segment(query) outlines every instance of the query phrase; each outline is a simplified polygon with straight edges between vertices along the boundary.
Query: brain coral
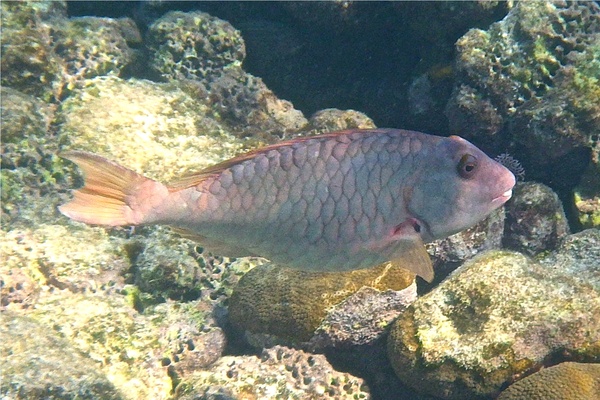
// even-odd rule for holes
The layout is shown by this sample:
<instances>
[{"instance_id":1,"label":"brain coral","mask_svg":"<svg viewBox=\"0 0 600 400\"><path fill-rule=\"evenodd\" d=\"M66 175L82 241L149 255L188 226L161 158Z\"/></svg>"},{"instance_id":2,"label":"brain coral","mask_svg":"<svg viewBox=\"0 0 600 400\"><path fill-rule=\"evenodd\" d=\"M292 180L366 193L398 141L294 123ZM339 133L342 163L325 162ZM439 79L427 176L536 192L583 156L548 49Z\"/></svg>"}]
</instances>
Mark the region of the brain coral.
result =
<instances>
[{"instance_id":1,"label":"brain coral","mask_svg":"<svg viewBox=\"0 0 600 400\"><path fill-rule=\"evenodd\" d=\"M267 333L293 340L304 341L310 339L315 330L326 316L329 308L339 303L365 286L380 290L401 290L408 287L414 280L414 275L406 270L386 264L375 268L336 273L326 272L320 273L300 271L267 264L253 269L242 278L231 296L229 308L230 320L236 327L253 332Z\"/></svg>"},{"instance_id":2,"label":"brain coral","mask_svg":"<svg viewBox=\"0 0 600 400\"><path fill-rule=\"evenodd\" d=\"M520 399L537 400L560 400L564 399L575 400L592 400L600 398L600 364L587 364L570 362L567 362L542 370L515 383L499 395L498 400L516 400Z\"/></svg>"}]
</instances>

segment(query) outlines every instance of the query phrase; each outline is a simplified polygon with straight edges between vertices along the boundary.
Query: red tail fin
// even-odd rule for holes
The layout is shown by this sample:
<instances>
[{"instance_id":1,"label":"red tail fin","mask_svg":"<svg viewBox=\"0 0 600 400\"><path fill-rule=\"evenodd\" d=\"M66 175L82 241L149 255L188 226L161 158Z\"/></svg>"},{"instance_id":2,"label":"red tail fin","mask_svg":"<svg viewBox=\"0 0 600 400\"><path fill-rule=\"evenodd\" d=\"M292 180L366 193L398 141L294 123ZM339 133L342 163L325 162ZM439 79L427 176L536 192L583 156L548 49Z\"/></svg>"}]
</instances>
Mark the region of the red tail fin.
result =
<instances>
[{"instance_id":1,"label":"red tail fin","mask_svg":"<svg viewBox=\"0 0 600 400\"><path fill-rule=\"evenodd\" d=\"M167 187L159 183L95 154L79 151L71 151L59 154L60 156L73 162L83 171L85 186L74 192L74 197L72 201L59 207L60 212L71 219L85 223L114 226L131 225L154 222L151 213L153 208L160 204L169 193Z\"/></svg>"}]
</instances>

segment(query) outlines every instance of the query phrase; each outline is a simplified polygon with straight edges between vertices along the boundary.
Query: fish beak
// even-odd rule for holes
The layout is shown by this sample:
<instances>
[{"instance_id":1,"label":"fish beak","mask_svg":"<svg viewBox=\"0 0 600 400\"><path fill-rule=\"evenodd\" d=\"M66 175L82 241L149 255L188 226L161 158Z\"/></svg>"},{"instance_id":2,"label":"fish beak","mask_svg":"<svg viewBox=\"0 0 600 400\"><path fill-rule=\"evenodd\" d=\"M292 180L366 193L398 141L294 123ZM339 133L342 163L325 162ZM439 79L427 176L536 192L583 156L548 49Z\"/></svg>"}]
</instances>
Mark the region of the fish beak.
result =
<instances>
[{"instance_id":1,"label":"fish beak","mask_svg":"<svg viewBox=\"0 0 600 400\"><path fill-rule=\"evenodd\" d=\"M506 191L501 195L496 197L492 200L492 204L497 207L499 207L508 201L512 196L512 188Z\"/></svg>"}]
</instances>

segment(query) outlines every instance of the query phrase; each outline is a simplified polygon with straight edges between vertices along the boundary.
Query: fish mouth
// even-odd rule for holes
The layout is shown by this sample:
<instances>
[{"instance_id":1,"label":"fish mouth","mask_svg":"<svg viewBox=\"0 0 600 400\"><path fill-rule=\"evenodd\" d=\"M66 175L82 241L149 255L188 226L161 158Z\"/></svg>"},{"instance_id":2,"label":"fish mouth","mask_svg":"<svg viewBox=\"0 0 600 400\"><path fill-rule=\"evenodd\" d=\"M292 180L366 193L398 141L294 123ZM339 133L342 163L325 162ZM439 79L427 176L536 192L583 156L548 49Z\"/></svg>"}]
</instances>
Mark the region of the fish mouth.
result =
<instances>
[{"instance_id":1,"label":"fish mouth","mask_svg":"<svg viewBox=\"0 0 600 400\"><path fill-rule=\"evenodd\" d=\"M502 193L500 196L495 197L492 201L492 203L496 204L499 206L503 204L507 201L512 197L512 188L511 188Z\"/></svg>"}]
</instances>

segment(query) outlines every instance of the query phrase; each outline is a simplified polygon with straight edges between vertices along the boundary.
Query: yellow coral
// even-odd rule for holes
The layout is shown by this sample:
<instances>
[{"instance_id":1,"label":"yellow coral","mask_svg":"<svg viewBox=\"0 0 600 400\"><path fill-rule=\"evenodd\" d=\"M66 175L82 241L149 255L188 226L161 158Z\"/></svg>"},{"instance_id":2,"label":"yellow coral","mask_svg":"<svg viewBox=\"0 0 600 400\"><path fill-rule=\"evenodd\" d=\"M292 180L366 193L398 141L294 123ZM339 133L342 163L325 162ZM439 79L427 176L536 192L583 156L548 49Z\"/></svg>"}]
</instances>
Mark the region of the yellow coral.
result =
<instances>
[{"instance_id":1,"label":"yellow coral","mask_svg":"<svg viewBox=\"0 0 600 400\"><path fill-rule=\"evenodd\" d=\"M600 364L587 364L570 362L567 362L542 370L515 383L499 395L498 400L516 400L520 399L537 400L561 400L565 399L574 400L594 400L600 398Z\"/></svg>"},{"instance_id":2,"label":"yellow coral","mask_svg":"<svg viewBox=\"0 0 600 400\"><path fill-rule=\"evenodd\" d=\"M268 333L285 338L302 341L308 340L325 317L329 309L356 292L362 287L371 287L378 290L401 290L407 288L414 280L414 273L387 263L375 268L335 273L325 273L300 271L267 264L254 268L241 279L230 300L230 319L236 327L253 332Z\"/></svg>"}]
</instances>

